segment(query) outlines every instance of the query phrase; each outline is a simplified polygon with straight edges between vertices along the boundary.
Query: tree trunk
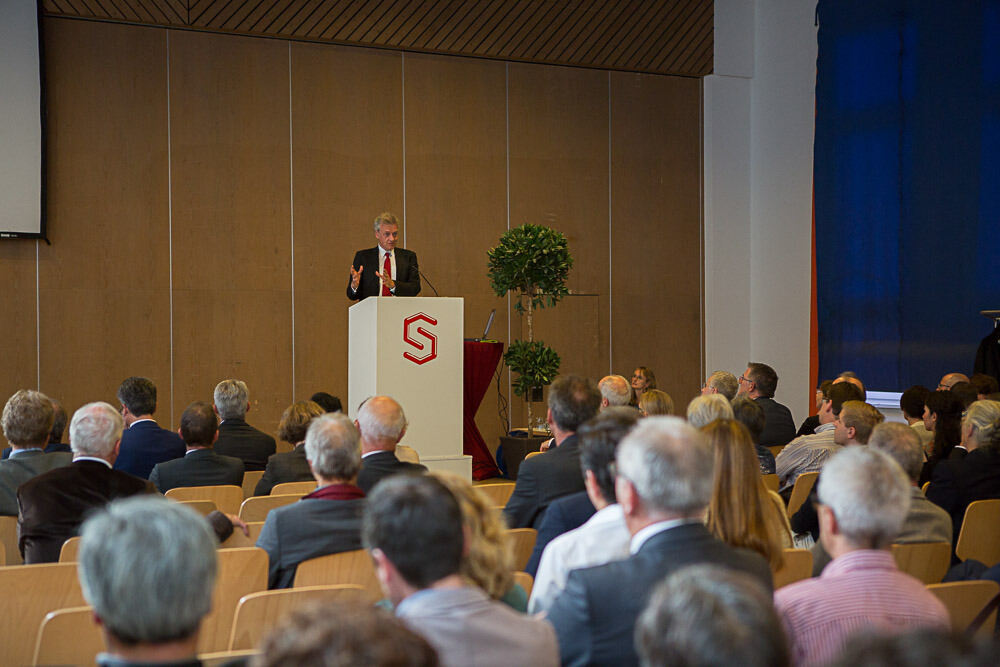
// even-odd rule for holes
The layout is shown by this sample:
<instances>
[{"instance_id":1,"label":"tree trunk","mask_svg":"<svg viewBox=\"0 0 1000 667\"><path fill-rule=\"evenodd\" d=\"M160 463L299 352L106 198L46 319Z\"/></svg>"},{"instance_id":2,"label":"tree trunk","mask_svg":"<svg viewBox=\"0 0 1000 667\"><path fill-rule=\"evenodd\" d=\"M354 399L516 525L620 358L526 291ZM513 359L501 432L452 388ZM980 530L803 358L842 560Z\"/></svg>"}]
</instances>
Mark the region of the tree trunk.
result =
<instances>
[{"instance_id":1,"label":"tree trunk","mask_svg":"<svg viewBox=\"0 0 1000 667\"><path fill-rule=\"evenodd\" d=\"M527 317L528 339L529 343L533 342L533 301L534 289L528 291ZM529 440L533 435L533 421L532 398L532 391L529 389L527 397L528 433Z\"/></svg>"}]
</instances>

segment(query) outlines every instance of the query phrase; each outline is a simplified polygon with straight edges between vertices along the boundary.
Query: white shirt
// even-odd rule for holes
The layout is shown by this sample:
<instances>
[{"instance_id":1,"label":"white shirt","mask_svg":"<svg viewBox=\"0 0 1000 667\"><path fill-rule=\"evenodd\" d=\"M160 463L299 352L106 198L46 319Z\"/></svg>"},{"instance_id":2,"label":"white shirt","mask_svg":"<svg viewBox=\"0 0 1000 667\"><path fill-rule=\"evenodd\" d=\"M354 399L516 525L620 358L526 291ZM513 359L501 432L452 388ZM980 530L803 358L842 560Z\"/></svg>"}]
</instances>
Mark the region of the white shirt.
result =
<instances>
[{"instance_id":1,"label":"white shirt","mask_svg":"<svg viewBox=\"0 0 1000 667\"><path fill-rule=\"evenodd\" d=\"M73 462L82 461L92 461L99 462L105 465L110 469L113 468L112 464L105 460L104 459L90 456L81 455L73 457Z\"/></svg>"},{"instance_id":2,"label":"white shirt","mask_svg":"<svg viewBox=\"0 0 1000 667\"><path fill-rule=\"evenodd\" d=\"M529 614L549 609L557 597L564 589L568 575L571 570L598 565L626 558L629 554L630 535L625 523L622 507L617 504L611 504L597 512L584 524L553 539L544 549L535 578L528 607Z\"/></svg>"}]
</instances>

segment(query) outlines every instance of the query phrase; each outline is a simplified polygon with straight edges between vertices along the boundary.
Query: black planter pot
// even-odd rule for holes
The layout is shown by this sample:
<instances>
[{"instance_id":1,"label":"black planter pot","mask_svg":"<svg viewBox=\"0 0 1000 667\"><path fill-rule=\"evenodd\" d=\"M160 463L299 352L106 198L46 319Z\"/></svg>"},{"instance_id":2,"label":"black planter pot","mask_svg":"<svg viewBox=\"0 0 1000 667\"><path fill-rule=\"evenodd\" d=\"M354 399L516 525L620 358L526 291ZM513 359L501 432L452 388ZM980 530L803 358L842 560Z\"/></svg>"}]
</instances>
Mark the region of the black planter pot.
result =
<instances>
[{"instance_id":1,"label":"black planter pot","mask_svg":"<svg viewBox=\"0 0 1000 667\"><path fill-rule=\"evenodd\" d=\"M500 441L502 448L504 462L506 466L508 476L512 479L516 480L520 464L528 453L539 451L541 443L549 439L552 436L546 435L545 436L523 437L501 436Z\"/></svg>"}]
</instances>

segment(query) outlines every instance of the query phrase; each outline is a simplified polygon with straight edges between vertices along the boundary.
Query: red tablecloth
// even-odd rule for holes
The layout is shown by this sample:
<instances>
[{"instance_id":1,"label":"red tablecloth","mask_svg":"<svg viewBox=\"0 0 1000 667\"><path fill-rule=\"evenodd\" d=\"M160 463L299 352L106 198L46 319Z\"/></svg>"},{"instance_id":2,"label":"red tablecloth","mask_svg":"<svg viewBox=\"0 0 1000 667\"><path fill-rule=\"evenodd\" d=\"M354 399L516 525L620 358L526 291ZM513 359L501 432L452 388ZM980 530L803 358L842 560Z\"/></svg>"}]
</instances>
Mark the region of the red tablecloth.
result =
<instances>
[{"instance_id":1,"label":"red tablecloth","mask_svg":"<svg viewBox=\"0 0 1000 667\"><path fill-rule=\"evenodd\" d=\"M495 343L464 341L464 395L463 408L464 418L463 441L463 453L473 457L473 479L478 480L501 476L500 472L475 422L475 415L489 387L503 352L503 343L499 342Z\"/></svg>"}]
</instances>

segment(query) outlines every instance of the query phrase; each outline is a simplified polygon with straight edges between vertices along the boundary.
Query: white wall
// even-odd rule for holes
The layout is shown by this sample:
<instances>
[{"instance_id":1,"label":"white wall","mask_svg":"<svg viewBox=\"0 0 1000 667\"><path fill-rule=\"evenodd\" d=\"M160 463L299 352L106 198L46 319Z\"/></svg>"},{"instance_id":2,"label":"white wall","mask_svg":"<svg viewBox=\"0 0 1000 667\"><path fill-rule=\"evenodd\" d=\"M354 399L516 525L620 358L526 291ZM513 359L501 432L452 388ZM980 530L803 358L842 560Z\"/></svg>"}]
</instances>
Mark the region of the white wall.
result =
<instances>
[{"instance_id":1,"label":"white wall","mask_svg":"<svg viewBox=\"0 0 1000 667\"><path fill-rule=\"evenodd\" d=\"M773 365L780 377L776 399L789 406L797 422L807 416L812 393L809 378L810 289L815 72L817 51L814 2L799 0L715 0L715 73L704 81L705 285L705 371L723 369L740 374L749 359Z\"/></svg>"}]
</instances>

